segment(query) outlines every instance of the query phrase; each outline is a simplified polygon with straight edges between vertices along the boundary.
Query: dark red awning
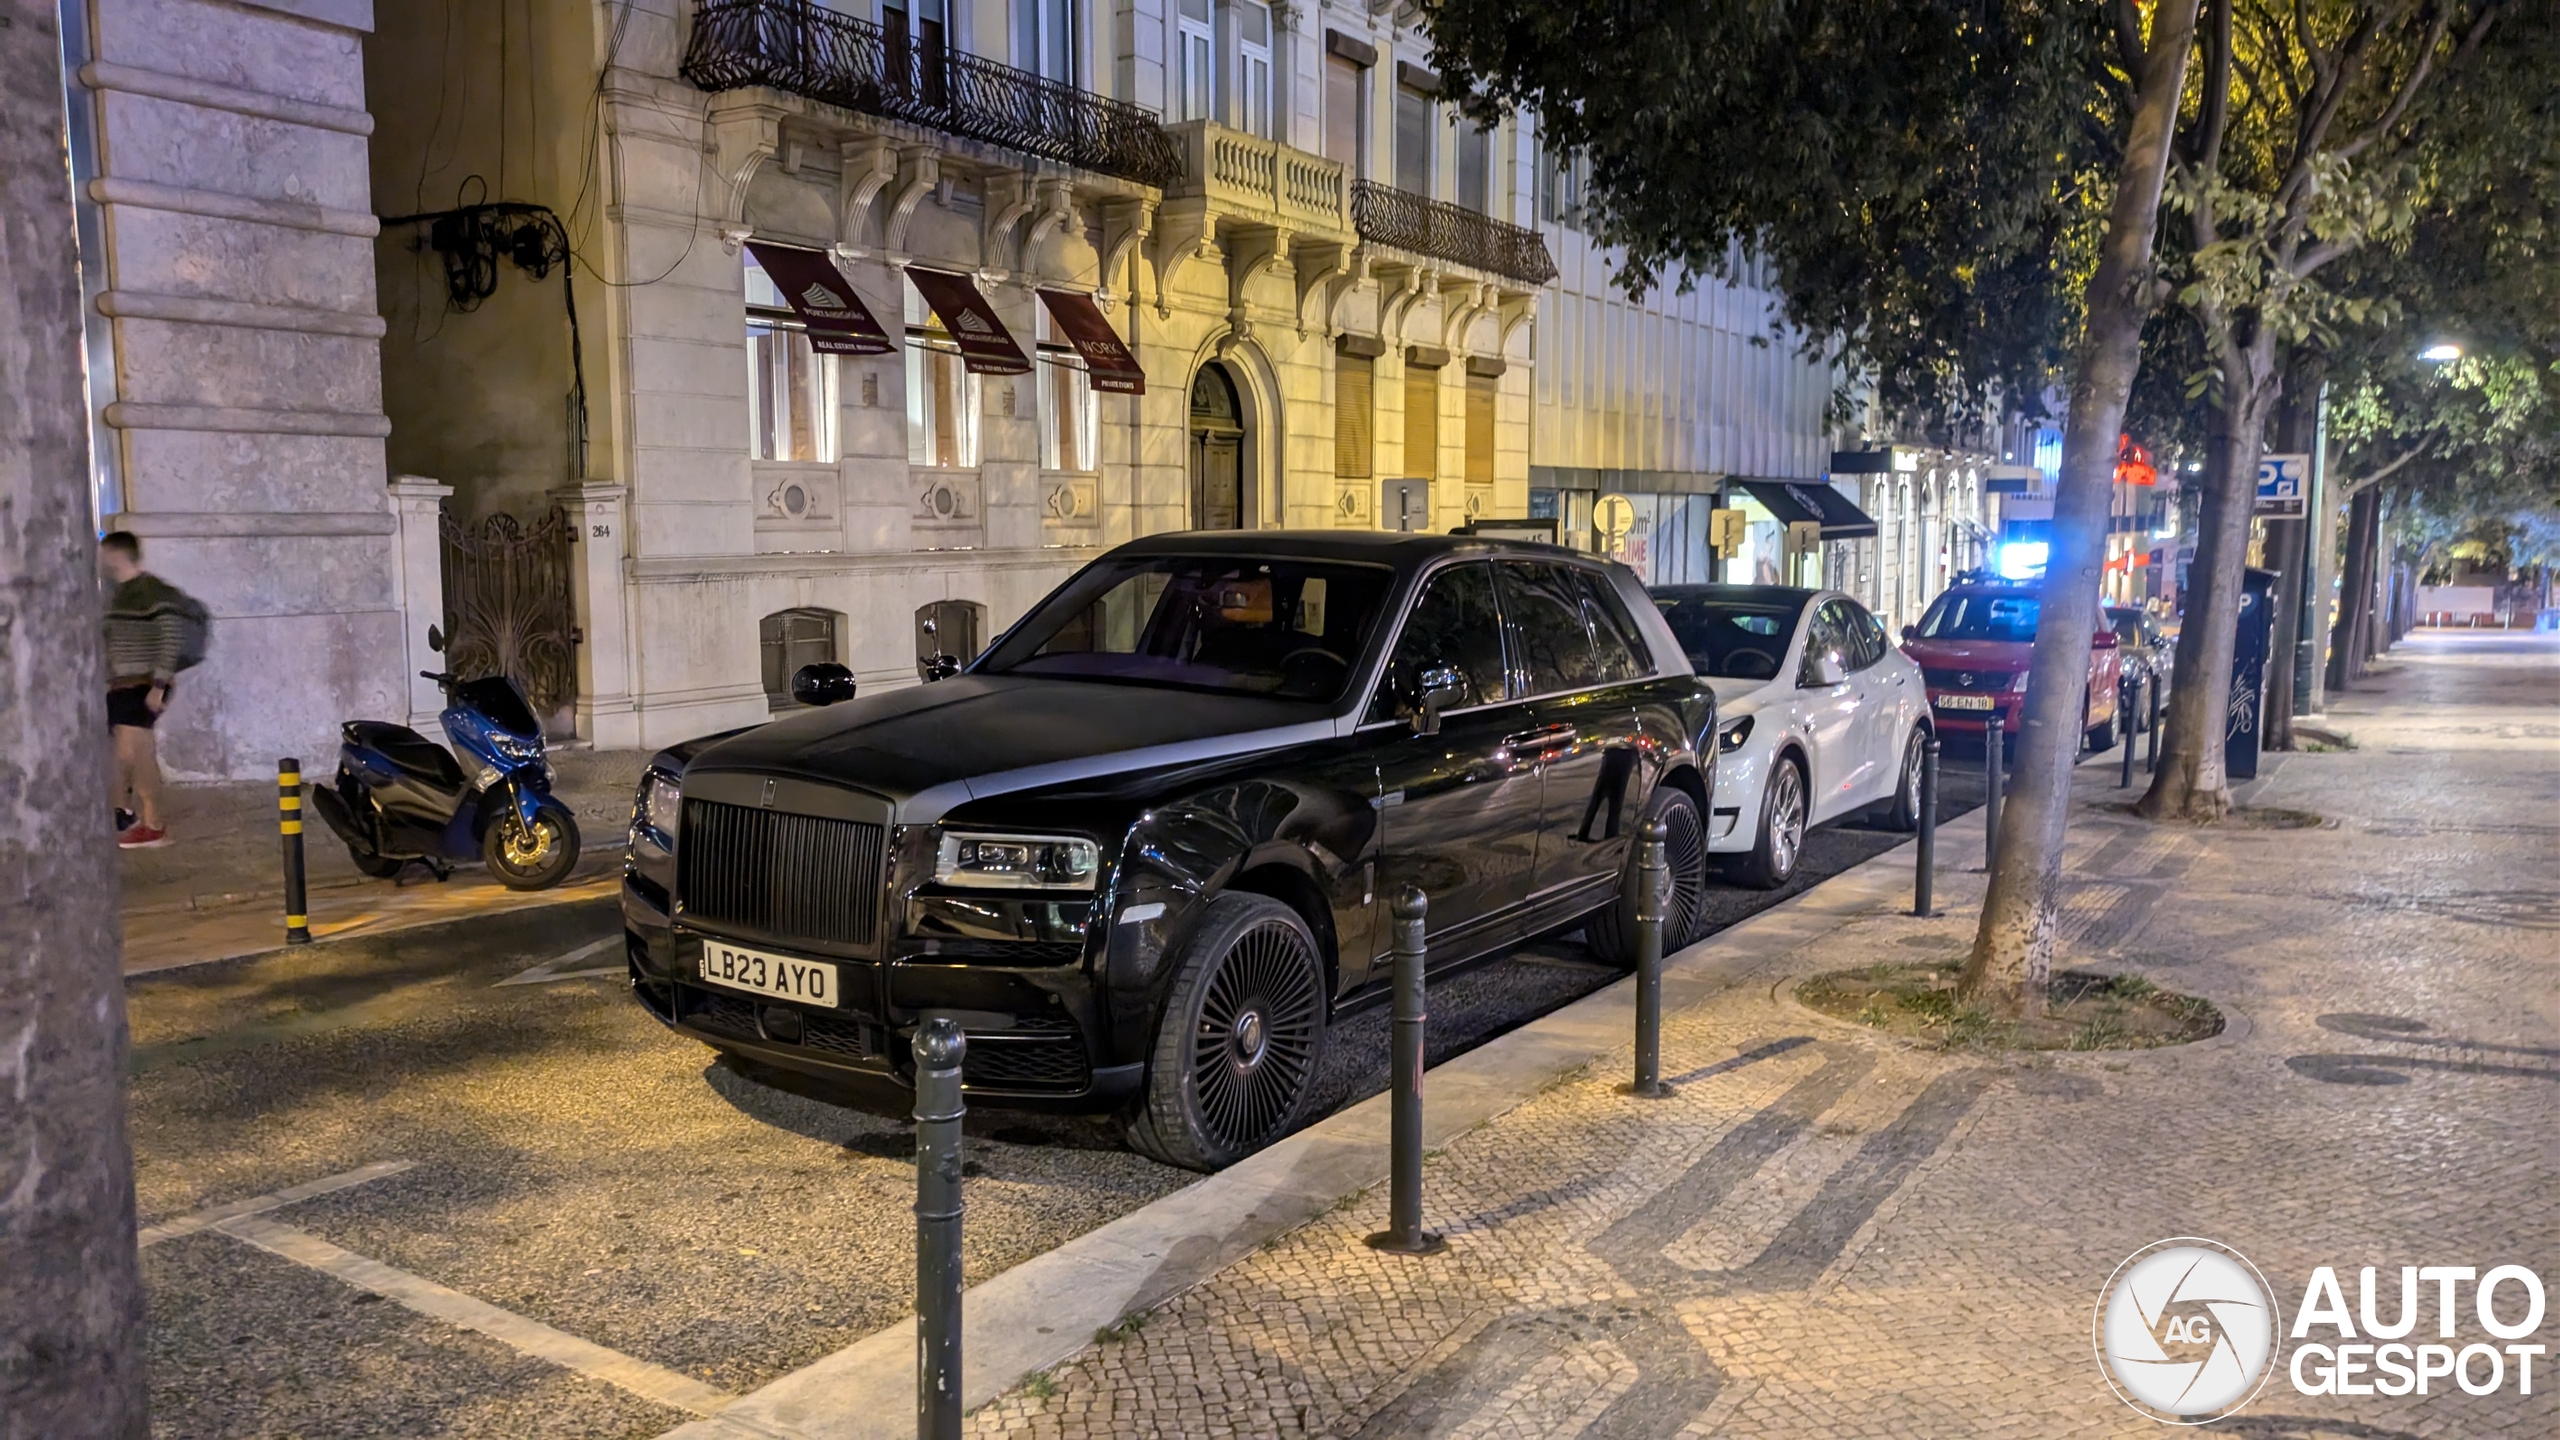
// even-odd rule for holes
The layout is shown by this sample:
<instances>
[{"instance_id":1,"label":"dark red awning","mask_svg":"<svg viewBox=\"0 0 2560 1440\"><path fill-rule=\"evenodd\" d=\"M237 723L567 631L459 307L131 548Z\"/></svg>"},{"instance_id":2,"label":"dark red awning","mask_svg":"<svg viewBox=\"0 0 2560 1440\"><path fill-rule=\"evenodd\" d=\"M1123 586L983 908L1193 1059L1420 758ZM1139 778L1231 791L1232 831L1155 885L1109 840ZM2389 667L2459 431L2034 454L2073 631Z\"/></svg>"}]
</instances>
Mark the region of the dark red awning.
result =
<instances>
[{"instance_id":1,"label":"dark red awning","mask_svg":"<svg viewBox=\"0 0 2560 1440\"><path fill-rule=\"evenodd\" d=\"M824 253L752 240L746 247L805 326L813 350L819 353L869 355L892 353L899 347L863 304L856 291Z\"/></svg>"},{"instance_id":2,"label":"dark red awning","mask_svg":"<svg viewBox=\"0 0 2560 1440\"><path fill-rule=\"evenodd\" d=\"M1055 321L1087 365L1091 387L1097 391L1131 394L1145 394L1145 374L1089 295L1043 289L1037 292Z\"/></svg>"},{"instance_id":3,"label":"dark red awning","mask_svg":"<svg viewBox=\"0 0 2560 1440\"><path fill-rule=\"evenodd\" d=\"M910 266L905 273L952 336L969 373L1015 375L1030 373L1031 364L977 288L967 276Z\"/></svg>"}]
</instances>

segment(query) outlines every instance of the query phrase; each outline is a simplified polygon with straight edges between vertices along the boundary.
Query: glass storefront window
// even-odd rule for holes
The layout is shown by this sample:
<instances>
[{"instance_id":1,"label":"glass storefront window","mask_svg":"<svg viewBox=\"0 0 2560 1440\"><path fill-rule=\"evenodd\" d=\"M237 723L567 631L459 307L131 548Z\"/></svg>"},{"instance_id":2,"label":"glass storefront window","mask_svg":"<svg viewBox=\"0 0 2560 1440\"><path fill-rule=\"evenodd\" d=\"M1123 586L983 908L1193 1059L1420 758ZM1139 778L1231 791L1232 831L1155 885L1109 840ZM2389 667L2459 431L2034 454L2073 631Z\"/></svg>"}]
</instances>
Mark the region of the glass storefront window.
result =
<instances>
[{"instance_id":1,"label":"glass storefront window","mask_svg":"<svg viewBox=\"0 0 2560 1440\"><path fill-rule=\"evenodd\" d=\"M1092 472L1098 470L1099 405L1088 374L1044 304L1037 309L1037 397L1042 469L1052 471Z\"/></svg>"},{"instance_id":2,"label":"glass storefront window","mask_svg":"<svg viewBox=\"0 0 2560 1440\"><path fill-rule=\"evenodd\" d=\"M982 393L979 378L966 371L954 340L912 287L906 294L906 328L907 402L911 465L940 468L974 468L979 462Z\"/></svg>"},{"instance_id":3,"label":"glass storefront window","mask_svg":"<svg viewBox=\"0 0 2560 1440\"><path fill-rule=\"evenodd\" d=\"M834 463L838 458L838 403L836 357L817 354L770 278L750 255L745 260L745 312L752 457L764 461Z\"/></svg>"}]
</instances>

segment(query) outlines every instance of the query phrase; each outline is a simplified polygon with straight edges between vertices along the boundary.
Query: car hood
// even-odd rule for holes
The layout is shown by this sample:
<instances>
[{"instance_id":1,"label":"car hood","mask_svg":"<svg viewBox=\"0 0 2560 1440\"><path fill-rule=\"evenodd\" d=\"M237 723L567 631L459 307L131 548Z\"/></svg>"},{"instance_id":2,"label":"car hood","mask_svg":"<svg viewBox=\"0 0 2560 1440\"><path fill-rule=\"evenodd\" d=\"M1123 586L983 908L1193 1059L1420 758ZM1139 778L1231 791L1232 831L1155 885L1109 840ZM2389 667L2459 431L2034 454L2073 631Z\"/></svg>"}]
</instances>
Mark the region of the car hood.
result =
<instances>
[{"instance_id":1,"label":"car hood","mask_svg":"<svg viewBox=\"0 0 2560 1440\"><path fill-rule=\"evenodd\" d=\"M711 746L694 758L686 773L735 772L790 776L865 790L894 802L900 823L931 823L962 802L1036 787L1167 765L1196 763L1333 736L1337 727L1326 707L1310 703L1078 680L966 675L877 694L782 719Z\"/></svg>"},{"instance_id":2,"label":"car hood","mask_svg":"<svg viewBox=\"0 0 2560 1440\"><path fill-rule=\"evenodd\" d=\"M1771 703L1778 689L1775 681L1706 676L1716 701L1716 713L1720 723L1753 713Z\"/></svg>"},{"instance_id":3,"label":"car hood","mask_svg":"<svg viewBox=\"0 0 2560 1440\"><path fill-rule=\"evenodd\" d=\"M1945 640L1923 639L1908 642L1902 647L1906 655L1921 666L1997 672L2027 669L2032 653L2032 643L2015 641Z\"/></svg>"}]
</instances>

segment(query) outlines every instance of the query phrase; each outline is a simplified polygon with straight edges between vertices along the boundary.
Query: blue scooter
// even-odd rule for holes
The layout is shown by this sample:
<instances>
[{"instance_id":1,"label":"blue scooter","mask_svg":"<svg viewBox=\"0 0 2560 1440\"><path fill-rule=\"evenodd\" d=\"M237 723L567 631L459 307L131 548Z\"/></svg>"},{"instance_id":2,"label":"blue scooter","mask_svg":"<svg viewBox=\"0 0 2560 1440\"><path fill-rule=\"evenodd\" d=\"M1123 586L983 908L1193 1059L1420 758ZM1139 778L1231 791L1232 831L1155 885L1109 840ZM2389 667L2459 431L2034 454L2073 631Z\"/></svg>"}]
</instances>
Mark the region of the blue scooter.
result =
<instances>
[{"instance_id":1,"label":"blue scooter","mask_svg":"<svg viewBox=\"0 0 2560 1440\"><path fill-rule=\"evenodd\" d=\"M477 858L509 889L536 890L555 886L571 872L579 856L580 838L571 810L551 794L552 775L539 722L515 683L503 676L465 681L449 673L421 672L442 686L449 700L439 719L454 748L451 753L403 725L372 721L345 721L335 785L314 788L313 807L347 845L358 869L375 878L393 878L411 861L426 863L441 881L456 863ZM430 627L429 646L440 653L445 647L440 628Z\"/></svg>"}]
</instances>

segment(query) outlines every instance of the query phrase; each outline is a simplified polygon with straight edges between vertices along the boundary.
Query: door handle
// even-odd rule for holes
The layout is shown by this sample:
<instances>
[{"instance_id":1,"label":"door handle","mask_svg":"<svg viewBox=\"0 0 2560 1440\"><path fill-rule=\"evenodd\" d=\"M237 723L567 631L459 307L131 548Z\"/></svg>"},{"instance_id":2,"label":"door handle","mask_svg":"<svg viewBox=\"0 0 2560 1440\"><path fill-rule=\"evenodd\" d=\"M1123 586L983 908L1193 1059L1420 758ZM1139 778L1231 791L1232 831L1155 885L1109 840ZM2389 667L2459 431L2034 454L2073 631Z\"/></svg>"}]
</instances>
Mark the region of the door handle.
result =
<instances>
[{"instance_id":1,"label":"door handle","mask_svg":"<svg viewBox=\"0 0 2560 1440\"><path fill-rule=\"evenodd\" d=\"M1515 755L1543 753L1572 742L1579 732L1571 724L1556 724L1529 731L1520 732L1504 738L1504 748Z\"/></svg>"}]
</instances>

